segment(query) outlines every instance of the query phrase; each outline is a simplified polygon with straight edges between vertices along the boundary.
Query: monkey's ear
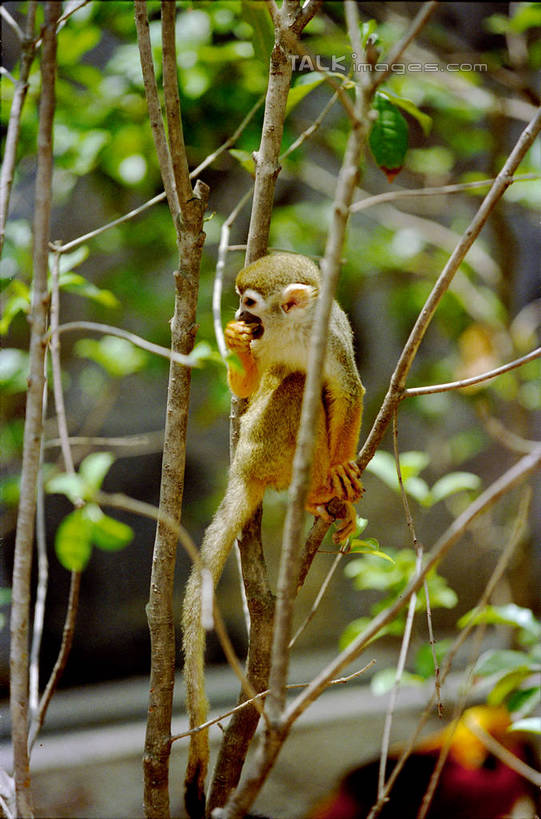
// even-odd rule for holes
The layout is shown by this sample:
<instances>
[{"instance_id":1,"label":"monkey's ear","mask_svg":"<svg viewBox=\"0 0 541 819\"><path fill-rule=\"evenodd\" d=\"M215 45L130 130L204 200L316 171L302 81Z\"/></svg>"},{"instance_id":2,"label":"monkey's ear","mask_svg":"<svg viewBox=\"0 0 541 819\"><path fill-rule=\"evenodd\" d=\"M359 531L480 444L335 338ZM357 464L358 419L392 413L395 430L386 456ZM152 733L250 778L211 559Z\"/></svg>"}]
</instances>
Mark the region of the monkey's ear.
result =
<instances>
[{"instance_id":1,"label":"monkey's ear","mask_svg":"<svg viewBox=\"0 0 541 819\"><path fill-rule=\"evenodd\" d=\"M314 287L300 283L294 283L287 286L282 292L281 305L281 309L286 313L298 308L303 309L308 306L313 297L317 295L317 291Z\"/></svg>"}]
</instances>

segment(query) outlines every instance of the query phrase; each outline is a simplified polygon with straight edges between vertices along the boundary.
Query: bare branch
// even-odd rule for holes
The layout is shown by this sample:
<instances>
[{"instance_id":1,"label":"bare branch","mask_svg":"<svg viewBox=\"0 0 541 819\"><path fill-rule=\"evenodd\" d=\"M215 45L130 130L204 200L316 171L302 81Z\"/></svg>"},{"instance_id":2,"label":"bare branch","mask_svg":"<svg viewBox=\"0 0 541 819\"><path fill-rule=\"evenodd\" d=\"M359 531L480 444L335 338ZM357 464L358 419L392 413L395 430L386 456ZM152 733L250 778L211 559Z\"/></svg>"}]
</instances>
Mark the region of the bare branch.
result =
<instances>
[{"instance_id":1,"label":"bare branch","mask_svg":"<svg viewBox=\"0 0 541 819\"><path fill-rule=\"evenodd\" d=\"M5 7L6 6L0 6L0 14L4 19L9 27L13 30L18 40L22 44L24 40L24 34L22 30L16 21Z\"/></svg>"},{"instance_id":2,"label":"bare branch","mask_svg":"<svg viewBox=\"0 0 541 819\"><path fill-rule=\"evenodd\" d=\"M134 0L137 34L143 79L151 126L166 196L175 227L175 231L178 231L180 216L180 205L175 183L175 179L170 152L167 143L159 99L154 67L147 14L146 0Z\"/></svg>"},{"instance_id":3,"label":"bare branch","mask_svg":"<svg viewBox=\"0 0 541 819\"><path fill-rule=\"evenodd\" d=\"M209 720L203 724L194 728L171 737L172 742L188 737L221 722L230 716L243 710L247 707L253 704L255 699L264 699L270 691L267 689L256 694L253 699L245 700L238 705L228 711L223 713L219 716ZM376 660L372 659L369 663L357 671L345 676L330 681L328 686L342 685L346 684L362 675L375 665ZM288 691L306 687L309 683L293 683L286 686Z\"/></svg>"},{"instance_id":4,"label":"bare branch","mask_svg":"<svg viewBox=\"0 0 541 819\"><path fill-rule=\"evenodd\" d=\"M288 648L291 649L301 635L315 616L325 593L332 578L339 564L345 553L342 551L338 551L330 569L329 570L320 588L310 611L290 641Z\"/></svg>"},{"instance_id":5,"label":"bare branch","mask_svg":"<svg viewBox=\"0 0 541 819\"><path fill-rule=\"evenodd\" d=\"M520 137L497 178L439 277L418 318L400 357L391 379L390 387L358 459L359 466L363 471L375 452L391 419L393 410L403 393L406 379L420 344L441 299L448 288L459 266L484 225L495 206L509 185L520 162L541 129L541 108Z\"/></svg>"},{"instance_id":6,"label":"bare branch","mask_svg":"<svg viewBox=\"0 0 541 819\"><path fill-rule=\"evenodd\" d=\"M421 573L409 583L397 602L376 616L365 630L325 669L316 677L304 694L300 695L287 709L286 718L288 725L292 724L308 706L312 702L318 697L329 679L335 676L359 655L368 642L389 622L393 620L409 599L420 587L428 574L441 560L448 551L460 538L475 519L494 505L501 497L523 481L541 467L541 444L532 453L525 456L501 476L477 498L473 501L465 511L455 519L447 531L443 533L427 556L427 560Z\"/></svg>"},{"instance_id":7,"label":"bare branch","mask_svg":"<svg viewBox=\"0 0 541 819\"><path fill-rule=\"evenodd\" d=\"M488 603L497 585L500 581L521 538L527 521L528 510L531 499L531 489L528 487L523 494L511 535L474 610L479 612ZM373 819L381 810L395 781L412 751L436 701L438 691L435 691L426 706L411 737L402 753L387 782L383 793L371 810L367 819ZM472 618L455 640L446 656L441 673L441 683L443 683L450 672L457 652L467 639L475 627L475 618Z\"/></svg>"},{"instance_id":8,"label":"bare branch","mask_svg":"<svg viewBox=\"0 0 541 819\"><path fill-rule=\"evenodd\" d=\"M16 83L15 94L12 103L6 137L0 180L0 256L3 247L13 176L16 160L16 152L19 138L21 115L28 88L28 80L35 53L34 32L37 4L36 0L31 0L28 5L28 9L24 34L20 30L17 24L13 21L18 30L19 38L22 44L22 53L19 79ZM0 10L4 16L11 17L3 5Z\"/></svg>"},{"instance_id":9,"label":"bare branch","mask_svg":"<svg viewBox=\"0 0 541 819\"><path fill-rule=\"evenodd\" d=\"M38 138L38 158L35 194L33 266L34 270L31 311L30 372L27 395L19 510L17 520L12 591L10 664L11 668L11 706L14 770L18 816L25 817L32 815L32 807L28 747L28 671L30 587L33 539L42 429L42 406L45 381L44 368L46 345L45 339L48 305L47 277L53 155L52 150L52 132L55 103L56 55L56 24L61 8L60 2L47 2L45 9L44 37L41 68L42 83Z\"/></svg>"},{"instance_id":10,"label":"bare branch","mask_svg":"<svg viewBox=\"0 0 541 819\"><path fill-rule=\"evenodd\" d=\"M484 180L480 180L472 182L421 188L399 190L373 195L366 195L361 199L356 201L351 208L351 213L356 213L371 207L407 198L414 198L426 196L435 196L459 193L466 191L488 187L494 183L495 178L491 178ZM532 173L513 176L512 183L537 180L541 178L538 174Z\"/></svg>"},{"instance_id":11,"label":"bare branch","mask_svg":"<svg viewBox=\"0 0 541 819\"><path fill-rule=\"evenodd\" d=\"M403 37L391 50L382 63L388 66L386 71L376 72L372 85L374 91L387 79L392 70L392 66L401 58L403 53L406 49L417 36L435 11L438 5L437 0L430 0L430 2L425 2L412 22L408 30Z\"/></svg>"},{"instance_id":12,"label":"bare branch","mask_svg":"<svg viewBox=\"0 0 541 819\"><path fill-rule=\"evenodd\" d=\"M99 323L83 321L66 322L58 326L58 335L65 332L86 330L114 336L125 339L129 341L136 346L155 354L168 359L173 362L189 367L194 366L195 362L192 357L169 349L148 341L132 333L111 325L107 325ZM49 330L48 337L51 335Z\"/></svg>"},{"instance_id":13,"label":"bare branch","mask_svg":"<svg viewBox=\"0 0 541 819\"><path fill-rule=\"evenodd\" d=\"M391 692L385 718L382 736L380 760L378 779L378 797L381 797L385 783L385 778L393 715L402 676L405 667L412 631L417 599L417 594L413 593L409 600L404 631L401 644L395 679ZM415 576L419 575L422 569L423 548L417 539L413 519L411 514L402 476L398 443L398 422L396 408L393 417L393 445L397 476L407 524L416 554Z\"/></svg>"},{"instance_id":14,"label":"bare branch","mask_svg":"<svg viewBox=\"0 0 541 819\"><path fill-rule=\"evenodd\" d=\"M178 87L175 33L176 3L172 3L168 0L162 0L161 7L163 59L163 80L169 143L175 183L179 204L187 202L192 196L192 190L184 143L182 124L180 113L180 103Z\"/></svg>"},{"instance_id":15,"label":"bare branch","mask_svg":"<svg viewBox=\"0 0 541 819\"><path fill-rule=\"evenodd\" d=\"M540 357L541 357L541 346L522 357L492 370L469 378L437 385L406 389L403 394L404 398L409 397L413 397L430 394L465 388L478 384L496 377L504 373L508 372Z\"/></svg>"}]
</instances>

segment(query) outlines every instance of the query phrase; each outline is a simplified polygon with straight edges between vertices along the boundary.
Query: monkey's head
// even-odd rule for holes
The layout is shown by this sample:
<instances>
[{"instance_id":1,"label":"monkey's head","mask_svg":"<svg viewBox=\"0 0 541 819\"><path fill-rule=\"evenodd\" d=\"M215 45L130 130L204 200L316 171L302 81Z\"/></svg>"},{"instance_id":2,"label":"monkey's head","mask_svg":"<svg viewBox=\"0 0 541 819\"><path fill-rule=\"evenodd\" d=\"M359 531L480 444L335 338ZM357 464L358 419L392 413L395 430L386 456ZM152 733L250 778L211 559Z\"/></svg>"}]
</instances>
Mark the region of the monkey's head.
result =
<instances>
[{"instance_id":1,"label":"monkey's head","mask_svg":"<svg viewBox=\"0 0 541 819\"><path fill-rule=\"evenodd\" d=\"M253 335L256 340L272 328L274 334L286 332L294 326L298 330L306 325L311 326L313 308L318 293L320 281L319 270L315 263L306 257L291 253L276 253L261 258L240 271L236 279L236 290L240 298L240 305L235 317L249 324L258 325Z\"/></svg>"}]
</instances>

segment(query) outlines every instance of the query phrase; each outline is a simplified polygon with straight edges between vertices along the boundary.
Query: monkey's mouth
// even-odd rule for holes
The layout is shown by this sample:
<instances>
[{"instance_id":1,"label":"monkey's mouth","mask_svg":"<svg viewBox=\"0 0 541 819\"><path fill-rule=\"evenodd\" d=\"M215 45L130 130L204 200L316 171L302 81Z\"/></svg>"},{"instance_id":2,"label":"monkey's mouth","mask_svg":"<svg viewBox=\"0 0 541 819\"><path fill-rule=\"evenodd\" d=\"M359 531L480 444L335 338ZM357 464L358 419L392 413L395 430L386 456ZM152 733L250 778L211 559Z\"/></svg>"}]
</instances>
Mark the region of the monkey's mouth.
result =
<instances>
[{"instance_id":1,"label":"monkey's mouth","mask_svg":"<svg viewBox=\"0 0 541 819\"><path fill-rule=\"evenodd\" d=\"M238 319L246 324L251 326L252 330L252 335L254 339L261 338L264 332L264 328L260 317L253 314L247 311L243 311L238 315Z\"/></svg>"}]
</instances>

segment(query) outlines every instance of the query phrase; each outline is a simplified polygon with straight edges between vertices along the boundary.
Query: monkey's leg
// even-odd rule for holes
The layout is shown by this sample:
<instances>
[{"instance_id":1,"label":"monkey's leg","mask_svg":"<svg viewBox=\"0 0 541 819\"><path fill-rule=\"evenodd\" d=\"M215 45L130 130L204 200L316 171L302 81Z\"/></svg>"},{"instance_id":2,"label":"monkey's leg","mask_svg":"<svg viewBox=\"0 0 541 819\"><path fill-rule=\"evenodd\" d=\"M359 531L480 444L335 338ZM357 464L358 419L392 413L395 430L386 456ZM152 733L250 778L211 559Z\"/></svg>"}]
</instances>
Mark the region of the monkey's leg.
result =
<instances>
[{"instance_id":1,"label":"monkey's leg","mask_svg":"<svg viewBox=\"0 0 541 819\"><path fill-rule=\"evenodd\" d=\"M329 473L329 482L335 497L350 502L356 501L362 494L363 490L358 467L355 462L356 452L362 417L362 398L364 390L360 385L355 400L350 400L331 391L326 406L329 429L329 440L331 467Z\"/></svg>"}]
</instances>

